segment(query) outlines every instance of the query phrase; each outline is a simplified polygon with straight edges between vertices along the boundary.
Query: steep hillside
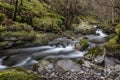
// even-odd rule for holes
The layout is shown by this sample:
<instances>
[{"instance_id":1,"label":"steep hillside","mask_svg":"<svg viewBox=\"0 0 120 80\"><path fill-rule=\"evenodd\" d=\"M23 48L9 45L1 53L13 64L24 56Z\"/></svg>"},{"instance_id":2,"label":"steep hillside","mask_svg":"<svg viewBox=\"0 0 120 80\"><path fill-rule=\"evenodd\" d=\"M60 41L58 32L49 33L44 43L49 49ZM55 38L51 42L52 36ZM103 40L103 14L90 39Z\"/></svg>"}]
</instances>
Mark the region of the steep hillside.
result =
<instances>
[{"instance_id":1,"label":"steep hillside","mask_svg":"<svg viewBox=\"0 0 120 80\"><path fill-rule=\"evenodd\" d=\"M12 3L11 4L9 0L0 0L0 41L1 39L0 47L4 48L8 48L14 45L15 47L18 44L24 45L27 41L28 43L35 40L36 41L36 38L40 37L39 35L43 36L42 37L46 35L46 33L37 33L40 32L57 32L61 31L62 27L64 30L64 26L62 22L63 17L62 17L59 15L48 9L49 5L48 5L43 2L38 1L40 0L23 0L22 4L21 6L20 1L18 2L16 15L15 19L14 19L16 8L16 6L14 2ZM42 43L41 40L36 42ZM44 42L46 42L45 40ZM12 41L12 45L11 43Z\"/></svg>"}]
</instances>

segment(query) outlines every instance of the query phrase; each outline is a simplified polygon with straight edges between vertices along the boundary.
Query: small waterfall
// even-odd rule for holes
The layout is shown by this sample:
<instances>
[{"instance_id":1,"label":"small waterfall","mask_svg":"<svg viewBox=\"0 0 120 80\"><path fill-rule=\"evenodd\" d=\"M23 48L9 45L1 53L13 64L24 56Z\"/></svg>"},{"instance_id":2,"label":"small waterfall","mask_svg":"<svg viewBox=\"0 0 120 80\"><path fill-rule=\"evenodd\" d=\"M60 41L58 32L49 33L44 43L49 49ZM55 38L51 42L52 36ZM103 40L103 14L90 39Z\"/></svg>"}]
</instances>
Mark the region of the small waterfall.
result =
<instances>
[{"instance_id":1,"label":"small waterfall","mask_svg":"<svg viewBox=\"0 0 120 80\"><path fill-rule=\"evenodd\" d=\"M96 34L98 34L102 37L107 37L107 35L103 33L103 30L99 29L97 29L96 32Z\"/></svg>"}]
</instances>

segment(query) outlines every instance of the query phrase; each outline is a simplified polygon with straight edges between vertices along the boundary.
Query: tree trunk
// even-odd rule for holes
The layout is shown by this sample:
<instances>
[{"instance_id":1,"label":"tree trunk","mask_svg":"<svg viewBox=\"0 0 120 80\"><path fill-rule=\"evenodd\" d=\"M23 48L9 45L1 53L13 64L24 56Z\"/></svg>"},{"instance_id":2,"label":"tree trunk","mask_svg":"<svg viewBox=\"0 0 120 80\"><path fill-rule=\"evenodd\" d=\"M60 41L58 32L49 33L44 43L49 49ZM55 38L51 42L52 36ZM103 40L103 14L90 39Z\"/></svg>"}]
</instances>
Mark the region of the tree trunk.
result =
<instances>
[{"instance_id":1,"label":"tree trunk","mask_svg":"<svg viewBox=\"0 0 120 80\"><path fill-rule=\"evenodd\" d=\"M24 5L23 4L23 0L21 0L20 6Z\"/></svg>"},{"instance_id":2,"label":"tree trunk","mask_svg":"<svg viewBox=\"0 0 120 80\"><path fill-rule=\"evenodd\" d=\"M15 8L14 12L13 21L16 21L16 19L18 8L18 0L16 0L15 4Z\"/></svg>"}]
</instances>

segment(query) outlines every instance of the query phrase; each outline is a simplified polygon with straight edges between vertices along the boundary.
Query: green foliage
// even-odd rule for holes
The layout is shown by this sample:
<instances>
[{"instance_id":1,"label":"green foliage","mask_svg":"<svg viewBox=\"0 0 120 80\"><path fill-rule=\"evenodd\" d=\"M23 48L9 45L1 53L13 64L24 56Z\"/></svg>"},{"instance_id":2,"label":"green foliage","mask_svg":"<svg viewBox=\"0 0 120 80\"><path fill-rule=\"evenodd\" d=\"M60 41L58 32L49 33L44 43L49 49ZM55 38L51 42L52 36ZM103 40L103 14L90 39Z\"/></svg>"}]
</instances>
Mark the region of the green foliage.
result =
<instances>
[{"instance_id":1,"label":"green foliage","mask_svg":"<svg viewBox=\"0 0 120 80\"><path fill-rule=\"evenodd\" d=\"M4 30L6 29L2 26L0 26L0 32L6 31Z\"/></svg>"},{"instance_id":2,"label":"green foliage","mask_svg":"<svg viewBox=\"0 0 120 80\"><path fill-rule=\"evenodd\" d=\"M11 69L5 70L0 72L0 80L46 80L46 78L43 78L39 76L38 75L33 73L34 72L26 72L28 71L24 69L24 71L21 67L21 71L19 68L19 70L15 69Z\"/></svg>"},{"instance_id":3,"label":"green foliage","mask_svg":"<svg viewBox=\"0 0 120 80\"><path fill-rule=\"evenodd\" d=\"M2 13L0 13L0 22L1 22L5 19L5 15Z\"/></svg>"}]
</instances>

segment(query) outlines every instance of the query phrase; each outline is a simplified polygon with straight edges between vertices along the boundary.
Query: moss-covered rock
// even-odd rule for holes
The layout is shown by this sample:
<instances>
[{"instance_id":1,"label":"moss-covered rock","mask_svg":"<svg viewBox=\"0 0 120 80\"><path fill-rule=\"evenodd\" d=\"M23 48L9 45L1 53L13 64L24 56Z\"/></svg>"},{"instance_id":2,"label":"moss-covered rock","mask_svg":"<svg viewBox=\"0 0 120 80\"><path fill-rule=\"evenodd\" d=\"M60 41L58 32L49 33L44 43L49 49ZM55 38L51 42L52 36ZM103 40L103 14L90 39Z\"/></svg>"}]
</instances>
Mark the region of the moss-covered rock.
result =
<instances>
[{"instance_id":1,"label":"moss-covered rock","mask_svg":"<svg viewBox=\"0 0 120 80\"><path fill-rule=\"evenodd\" d=\"M116 35L120 35L120 24L118 24L115 30L115 32L118 34Z\"/></svg>"},{"instance_id":2,"label":"moss-covered rock","mask_svg":"<svg viewBox=\"0 0 120 80\"><path fill-rule=\"evenodd\" d=\"M80 42L75 44L75 48L81 51L83 51L89 47L89 44L87 40L85 39L80 39Z\"/></svg>"},{"instance_id":3,"label":"moss-covered rock","mask_svg":"<svg viewBox=\"0 0 120 80\"><path fill-rule=\"evenodd\" d=\"M37 37L33 42L34 45L42 45L46 44L50 41L54 39L58 38L59 35L58 34L50 33L39 33L41 34L37 34Z\"/></svg>"},{"instance_id":4,"label":"moss-covered rock","mask_svg":"<svg viewBox=\"0 0 120 80\"><path fill-rule=\"evenodd\" d=\"M118 36L116 36L111 39L106 43L105 42L105 46L107 50L107 55L119 57L120 55L120 43L118 43Z\"/></svg>"},{"instance_id":5,"label":"moss-covered rock","mask_svg":"<svg viewBox=\"0 0 120 80\"><path fill-rule=\"evenodd\" d=\"M15 32L5 32L7 31L0 33L0 36L1 40L15 41L20 40L30 41L35 39L36 38L35 34L36 33L32 31L32 32L19 31Z\"/></svg>"},{"instance_id":6,"label":"moss-covered rock","mask_svg":"<svg viewBox=\"0 0 120 80\"><path fill-rule=\"evenodd\" d=\"M26 69L20 68L13 68L11 69L5 70L0 72L0 80L47 80L47 79L36 74L31 71L27 71Z\"/></svg>"},{"instance_id":7,"label":"moss-covered rock","mask_svg":"<svg viewBox=\"0 0 120 80\"><path fill-rule=\"evenodd\" d=\"M74 31L77 33L86 34L91 34L95 33L95 29L93 28L93 24L92 26L89 22L82 22L79 24L73 24Z\"/></svg>"},{"instance_id":8,"label":"moss-covered rock","mask_svg":"<svg viewBox=\"0 0 120 80\"><path fill-rule=\"evenodd\" d=\"M2 26L5 30L6 31L14 31L12 32L19 31L24 31L29 32L33 31L33 30L32 26L29 25L25 23L21 23L15 22L11 20L7 19L6 19L2 22Z\"/></svg>"},{"instance_id":9,"label":"moss-covered rock","mask_svg":"<svg viewBox=\"0 0 120 80\"><path fill-rule=\"evenodd\" d=\"M28 32L33 31L33 28L31 26L24 23L15 23L11 25L6 25L5 27L6 31L24 31Z\"/></svg>"},{"instance_id":10,"label":"moss-covered rock","mask_svg":"<svg viewBox=\"0 0 120 80\"><path fill-rule=\"evenodd\" d=\"M0 48L4 48L2 47L6 48L9 47L9 42L7 41L3 41L1 42L0 43Z\"/></svg>"},{"instance_id":11,"label":"moss-covered rock","mask_svg":"<svg viewBox=\"0 0 120 80\"><path fill-rule=\"evenodd\" d=\"M85 39L80 39L80 45L82 46L81 49L82 50L84 50L88 48L89 44L87 40Z\"/></svg>"},{"instance_id":12,"label":"moss-covered rock","mask_svg":"<svg viewBox=\"0 0 120 80\"><path fill-rule=\"evenodd\" d=\"M96 46L92 48L89 48L87 53L85 54L84 58L93 62L94 63L99 64L103 62L105 55L106 52L104 48L99 46Z\"/></svg>"},{"instance_id":13,"label":"moss-covered rock","mask_svg":"<svg viewBox=\"0 0 120 80\"><path fill-rule=\"evenodd\" d=\"M107 55L113 56L116 57L120 57L120 24L118 24L115 30L116 33L114 37L112 37L106 44L105 42L105 46L107 50Z\"/></svg>"},{"instance_id":14,"label":"moss-covered rock","mask_svg":"<svg viewBox=\"0 0 120 80\"><path fill-rule=\"evenodd\" d=\"M32 31L32 32L19 31L15 32L9 32L3 31L5 32L1 32L0 35L0 39L1 43L0 44L0 48L7 48L14 47L27 46L29 44L30 46L30 43L36 39L36 33ZM6 44L6 42L7 42L7 43Z\"/></svg>"}]
</instances>

